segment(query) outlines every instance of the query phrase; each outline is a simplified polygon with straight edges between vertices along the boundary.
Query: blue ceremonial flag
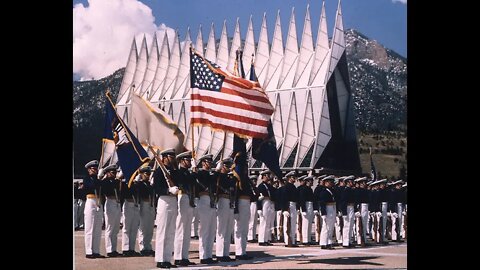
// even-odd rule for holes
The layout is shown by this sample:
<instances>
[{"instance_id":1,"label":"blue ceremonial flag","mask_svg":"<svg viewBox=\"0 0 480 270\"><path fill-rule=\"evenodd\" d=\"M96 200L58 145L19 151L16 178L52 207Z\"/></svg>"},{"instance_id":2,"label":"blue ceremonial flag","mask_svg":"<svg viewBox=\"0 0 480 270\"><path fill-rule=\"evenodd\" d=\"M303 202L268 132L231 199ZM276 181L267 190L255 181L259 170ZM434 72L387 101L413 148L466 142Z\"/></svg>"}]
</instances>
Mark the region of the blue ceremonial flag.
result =
<instances>
[{"instance_id":1,"label":"blue ceremonial flag","mask_svg":"<svg viewBox=\"0 0 480 270\"><path fill-rule=\"evenodd\" d=\"M264 139L252 138L252 157L263 162L280 180L283 176L279 163L279 155L276 146L276 142L274 134L273 127L271 120L270 119L267 128L268 132L268 136ZM253 60L251 64L250 79L252 81L259 81L255 73Z\"/></svg>"},{"instance_id":2,"label":"blue ceremonial flag","mask_svg":"<svg viewBox=\"0 0 480 270\"><path fill-rule=\"evenodd\" d=\"M375 166L373 160L372 155L372 151L370 147L370 153L371 169L371 176L372 180L376 181L377 179L377 174Z\"/></svg>"},{"instance_id":3,"label":"blue ceremonial flag","mask_svg":"<svg viewBox=\"0 0 480 270\"><path fill-rule=\"evenodd\" d=\"M118 115L115 109L109 92L106 93L107 98L106 107L106 122L110 124L110 131L105 130L106 138L112 138L115 143L118 160L120 166L129 186L138 173L138 169L144 164L149 162L150 160L145 150L138 140L123 121Z\"/></svg>"}]
</instances>

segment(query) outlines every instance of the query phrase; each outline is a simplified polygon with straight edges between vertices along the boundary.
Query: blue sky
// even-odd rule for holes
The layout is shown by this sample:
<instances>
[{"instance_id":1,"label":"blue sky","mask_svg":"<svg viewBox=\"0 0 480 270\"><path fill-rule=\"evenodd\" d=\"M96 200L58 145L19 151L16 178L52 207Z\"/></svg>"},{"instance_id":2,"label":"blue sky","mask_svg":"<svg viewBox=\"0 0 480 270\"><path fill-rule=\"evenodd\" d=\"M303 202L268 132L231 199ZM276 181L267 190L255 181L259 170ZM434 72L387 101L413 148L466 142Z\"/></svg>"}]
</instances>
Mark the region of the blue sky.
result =
<instances>
[{"instance_id":1,"label":"blue sky","mask_svg":"<svg viewBox=\"0 0 480 270\"><path fill-rule=\"evenodd\" d=\"M300 39L307 4L310 4L310 12L314 41L317 33L322 1L303 0L162 0L73 0L74 44L74 72L85 78L94 77L99 78L110 74L120 67L125 66L133 35L137 35L137 45L143 33L147 33L147 41L155 29L168 28L178 29L182 41L189 25L193 41L197 35L199 24L202 24L204 41L206 42L212 21L215 25L215 35L219 39L223 22L227 19L227 29L229 36L233 35L236 20L239 16L241 34L243 39L248 25L249 16L253 15L254 34L257 40L263 15L266 11L269 39L272 39L277 10L280 10L283 36L287 34L292 7L295 7L295 13L297 29L297 35ZM345 29L354 28L370 38L375 40L403 56L407 57L407 0L342 0L343 21ZM328 32L332 36L335 16L338 0L325 0ZM104 67L99 67L98 60L94 66L91 60L99 57L103 56L105 63ZM120 43L122 47L114 47L113 42ZM107 6L114 2L118 2L115 7ZM96 27L103 30L95 31ZM88 62L83 60L89 58Z\"/></svg>"}]
</instances>

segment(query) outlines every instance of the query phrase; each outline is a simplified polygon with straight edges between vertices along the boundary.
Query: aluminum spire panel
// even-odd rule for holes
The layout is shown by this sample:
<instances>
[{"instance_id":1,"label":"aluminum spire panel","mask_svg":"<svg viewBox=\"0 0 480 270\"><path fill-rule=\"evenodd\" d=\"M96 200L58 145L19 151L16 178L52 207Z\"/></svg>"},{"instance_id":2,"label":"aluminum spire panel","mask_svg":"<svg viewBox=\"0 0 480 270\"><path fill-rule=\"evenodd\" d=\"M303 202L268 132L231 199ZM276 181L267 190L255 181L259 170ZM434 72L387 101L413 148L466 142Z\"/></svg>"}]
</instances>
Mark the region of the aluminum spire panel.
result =
<instances>
[{"instance_id":1,"label":"aluminum spire panel","mask_svg":"<svg viewBox=\"0 0 480 270\"><path fill-rule=\"evenodd\" d=\"M134 36L132 43L125 70L121 85L118 96L117 101L117 105L121 105L126 104L126 99L128 96L128 91L127 91L130 87L132 83L136 68L138 56L136 42Z\"/></svg>"},{"instance_id":2,"label":"aluminum spire panel","mask_svg":"<svg viewBox=\"0 0 480 270\"><path fill-rule=\"evenodd\" d=\"M321 117L317 134L316 142L314 150L314 154L311 163L311 167L315 166L316 163L321 156L332 136L331 130L330 119L328 100L326 89L323 89L322 94L323 104L321 110Z\"/></svg>"},{"instance_id":3,"label":"aluminum spire panel","mask_svg":"<svg viewBox=\"0 0 480 270\"><path fill-rule=\"evenodd\" d=\"M239 18L237 17L234 35L233 36L228 62L227 70L232 73L234 73L234 67L236 56L236 52L237 50L241 50L241 38L240 31ZM247 67L249 66L245 66L243 67Z\"/></svg>"},{"instance_id":4,"label":"aluminum spire panel","mask_svg":"<svg viewBox=\"0 0 480 270\"><path fill-rule=\"evenodd\" d=\"M148 60L148 52L146 39L145 35L144 35L138 59L138 62L136 68L135 74L133 78L132 87L134 84L135 93L139 93L144 76L147 68ZM128 104L129 102L132 94L131 90L127 102Z\"/></svg>"},{"instance_id":5,"label":"aluminum spire panel","mask_svg":"<svg viewBox=\"0 0 480 270\"><path fill-rule=\"evenodd\" d=\"M158 102L162 93L164 83L168 68L169 60L169 48L168 39L166 30L163 35L164 37L162 41L157 68L153 81L150 95L149 100L152 102Z\"/></svg>"},{"instance_id":6,"label":"aluminum spire panel","mask_svg":"<svg viewBox=\"0 0 480 270\"><path fill-rule=\"evenodd\" d=\"M198 35L197 33L197 38L196 42L194 46L196 51L201 55L203 56L204 55L203 40L202 29L202 25L200 25L199 28Z\"/></svg>"},{"instance_id":7,"label":"aluminum spire panel","mask_svg":"<svg viewBox=\"0 0 480 270\"><path fill-rule=\"evenodd\" d=\"M266 18L266 13L264 13L258 44L257 51L255 57L255 72L257 76L259 84L262 85L266 82L265 81L267 71L266 71L269 58L269 51L268 36Z\"/></svg>"},{"instance_id":8,"label":"aluminum spire panel","mask_svg":"<svg viewBox=\"0 0 480 270\"><path fill-rule=\"evenodd\" d=\"M315 137L314 112L312 104L312 100L311 91L307 91L307 102L305 108L303 124L301 127L300 141L299 143L298 152L295 163L296 167L300 167L302 163L310 148L313 147L313 143L315 142Z\"/></svg>"},{"instance_id":9,"label":"aluminum spire panel","mask_svg":"<svg viewBox=\"0 0 480 270\"><path fill-rule=\"evenodd\" d=\"M218 65L223 68L226 68L228 64L228 56L229 52L228 45L228 38L227 33L226 20L224 20L222 31L218 48L217 54L217 58L215 62Z\"/></svg>"},{"instance_id":10,"label":"aluminum spire panel","mask_svg":"<svg viewBox=\"0 0 480 270\"><path fill-rule=\"evenodd\" d=\"M150 50L150 54L147 61L147 67L143 80L141 84L140 95L144 98L148 97L149 95L148 91L150 92L157 68L158 64L159 53L157 40L156 31L153 36L151 48Z\"/></svg>"},{"instance_id":11,"label":"aluminum spire panel","mask_svg":"<svg viewBox=\"0 0 480 270\"><path fill-rule=\"evenodd\" d=\"M205 58L210 61L212 62L216 62L216 56L217 58L216 50L215 37L215 33L214 24L212 23L208 41L206 50L205 54Z\"/></svg>"},{"instance_id":12,"label":"aluminum spire panel","mask_svg":"<svg viewBox=\"0 0 480 270\"><path fill-rule=\"evenodd\" d=\"M255 51L255 45L253 27L252 16L250 16L250 18L248 26L244 45L243 56L243 66L246 67L251 67L252 55ZM250 68L247 68L247 70L245 70L246 78L249 78L250 72Z\"/></svg>"},{"instance_id":13,"label":"aluminum spire panel","mask_svg":"<svg viewBox=\"0 0 480 270\"><path fill-rule=\"evenodd\" d=\"M283 147L280 158L280 165L284 166L291 154L297 144L300 133L299 134L298 119L297 108L296 103L295 92L291 92L291 99L289 111L285 132L285 136L283 142Z\"/></svg>"},{"instance_id":14,"label":"aluminum spire panel","mask_svg":"<svg viewBox=\"0 0 480 270\"><path fill-rule=\"evenodd\" d=\"M290 21L289 28L286 41L285 52L283 60L282 71L280 76L278 85L277 89L287 89L292 87L299 54L298 47L295 18L294 8L292 8L291 18Z\"/></svg>"},{"instance_id":15,"label":"aluminum spire panel","mask_svg":"<svg viewBox=\"0 0 480 270\"><path fill-rule=\"evenodd\" d=\"M329 62L329 44L327 28L327 22L325 12L325 2L323 1L318 31L316 44L315 53L313 64L310 75L309 81L309 85L315 86L319 86L326 85L325 79L328 66ZM321 100L314 97L314 100Z\"/></svg>"},{"instance_id":16,"label":"aluminum spire panel","mask_svg":"<svg viewBox=\"0 0 480 270\"><path fill-rule=\"evenodd\" d=\"M345 51L345 40L343 24L341 5L341 1L339 0L335 22L335 26L332 39L331 52L331 56L328 73L327 73L325 81L328 81L334 70L338 62L342 55Z\"/></svg>"},{"instance_id":17,"label":"aluminum spire panel","mask_svg":"<svg viewBox=\"0 0 480 270\"><path fill-rule=\"evenodd\" d=\"M293 86L298 87L306 87L308 84L309 77L312 66L314 53L312 33L310 15L309 9L309 5L307 5L303 31L301 42L299 58L298 64L295 75Z\"/></svg>"},{"instance_id":18,"label":"aluminum spire panel","mask_svg":"<svg viewBox=\"0 0 480 270\"><path fill-rule=\"evenodd\" d=\"M182 53L179 70L175 83L174 91L172 94L171 99L178 99L183 97L185 92L186 88L190 88L190 82L189 84L190 74L190 47L191 43L190 32L190 28L188 27L185 38Z\"/></svg>"},{"instance_id":19,"label":"aluminum spire panel","mask_svg":"<svg viewBox=\"0 0 480 270\"><path fill-rule=\"evenodd\" d=\"M284 52L282 36L281 24L280 17L280 12L278 9L277 15L271 49L267 76L265 83L263 87L266 91L275 90L279 80Z\"/></svg>"},{"instance_id":20,"label":"aluminum spire panel","mask_svg":"<svg viewBox=\"0 0 480 270\"><path fill-rule=\"evenodd\" d=\"M180 46L179 42L178 31L175 31L174 41L169 63L167 74L165 80L165 84L164 84L162 93L161 98L165 97L168 101L171 97L174 89L175 83L177 79L178 71L180 67Z\"/></svg>"}]
</instances>

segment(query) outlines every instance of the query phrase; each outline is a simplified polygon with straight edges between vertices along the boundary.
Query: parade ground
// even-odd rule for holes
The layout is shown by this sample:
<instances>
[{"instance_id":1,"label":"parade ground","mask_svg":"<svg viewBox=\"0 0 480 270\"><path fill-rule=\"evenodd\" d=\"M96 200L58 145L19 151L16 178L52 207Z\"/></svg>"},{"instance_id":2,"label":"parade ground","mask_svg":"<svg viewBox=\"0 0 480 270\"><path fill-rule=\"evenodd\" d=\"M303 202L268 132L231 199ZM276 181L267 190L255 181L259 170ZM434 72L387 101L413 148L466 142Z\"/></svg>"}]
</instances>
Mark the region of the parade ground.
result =
<instances>
[{"instance_id":1,"label":"parade ground","mask_svg":"<svg viewBox=\"0 0 480 270\"><path fill-rule=\"evenodd\" d=\"M247 254L254 257L252 260L238 260L231 262L222 262L212 265L199 264L198 240L192 239L190 249L189 260L198 264L187 267L179 267L175 269L220 269L224 268L247 269L407 269L407 242L400 243L392 242L386 245L377 245L373 244L364 248L359 247L348 249L337 246L332 250L324 250L317 246L306 247L301 245L295 248L286 248L283 243L273 243L273 246L260 246L256 243L248 243ZM85 258L84 239L84 231L74 231L74 269L79 270L138 270L157 269L153 257L124 257L89 259ZM106 256L103 230L99 253ZM121 234L119 234L117 251L121 253ZM230 257L235 258L233 243L230 248ZM155 248L155 232L152 244ZM136 251L140 251L137 244Z\"/></svg>"}]
</instances>

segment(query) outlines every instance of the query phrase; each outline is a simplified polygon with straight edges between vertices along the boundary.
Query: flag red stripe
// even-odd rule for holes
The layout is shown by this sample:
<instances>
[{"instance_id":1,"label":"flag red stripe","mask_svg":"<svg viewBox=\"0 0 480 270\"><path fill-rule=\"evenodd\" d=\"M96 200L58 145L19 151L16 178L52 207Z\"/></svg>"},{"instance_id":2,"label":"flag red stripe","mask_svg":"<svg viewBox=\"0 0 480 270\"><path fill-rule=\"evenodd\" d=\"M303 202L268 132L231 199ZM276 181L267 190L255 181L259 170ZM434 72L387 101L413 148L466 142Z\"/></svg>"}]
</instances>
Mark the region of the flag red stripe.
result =
<instances>
[{"instance_id":1,"label":"flag red stripe","mask_svg":"<svg viewBox=\"0 0 480 270\"><path fill-rule=\"evenodd\" d=\"M252 89L255 87L254 82L241 78L237 78L225 77L225 82L230 83L238 87L240 87L246 89Z\"/></svg>"},{"instance_id":2,"label":"flag red stripe","mask_svg":"<svg viewBox=\"0 0 480 270\"><path fill-rule=\"evenodd\" d=\"M267 133L262 133L256 132L249 130L242 129L231 126L224 125L222 124L214 123L207 119L201 118L191 118L192 123L195 124L199 124L208 125L212 127L213 128L217 129L230 131L235 133L238 134L255 138L264 138L269 134Z\"/></svg>"},{"instance_id":3,"label":"flag red stripe","mask_svg":"<svg viewBox=\"0 0 480 270\"><path fill-rule=\"evenodd\" d=\"M216 117L242 122L254 125L266 127L268 126L268 119L267 121L239 115L230 113L223 112L215 110L210 109L202 106L191 106L191 111L194 112L201 112L209 114Z\"/></svg>"},{"instance_id":4,"label":"flag red stripe","mask_svg":"<svg viewBox=\"0 0 480 270\"><path fill-rule=\"evenodd\" d=\"M203 96L199 94L191 94L191 97L192 101L195 100L199 100L204 102L208 102L220 105L227 106L231 107L235 109L241 109L255 112L263 114L269 116L273 114L273 110L263 108L251 105L246 104L218 98L215 98L207 96Z\"/></svg>"},{"instance_id":5,"label":"flag red stripe","mask_svg":"<svg viewBox=\"0 0 480 270\"><path fill-rule=\"evenodd\" d=\"M236 90L225 87L222 87L221 92L224 93L239 96L248 99L256 101L263 102L269 104L269 101L267 97L258 96L250 95L246 93L237 91Z\"/></svg>"}]
</instances>

